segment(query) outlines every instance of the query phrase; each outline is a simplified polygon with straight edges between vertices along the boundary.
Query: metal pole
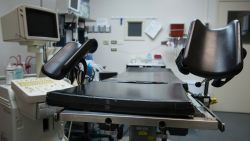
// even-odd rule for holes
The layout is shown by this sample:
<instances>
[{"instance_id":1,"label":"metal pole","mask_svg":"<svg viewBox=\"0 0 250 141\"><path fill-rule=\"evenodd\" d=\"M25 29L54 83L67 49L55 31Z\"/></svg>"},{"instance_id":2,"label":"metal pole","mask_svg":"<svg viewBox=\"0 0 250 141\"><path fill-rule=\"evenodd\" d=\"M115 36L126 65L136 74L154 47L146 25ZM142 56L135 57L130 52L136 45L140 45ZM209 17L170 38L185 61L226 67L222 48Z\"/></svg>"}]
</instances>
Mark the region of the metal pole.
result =
<instances>
[{"instance_id":1,"label":"metal pole","mask_svg":"<svg viewBox=\"0 0 250 141\"><path fill-rule=\"evenodd\" d=\"M209 81L205 81L204 96L208 96L208 91L209 85Z\"/></svg>"},{"instance_id":2,"label":"metal pole","mask_svg":"<svg viewBox=\"0 0 250 141\"><path fill-rule=\"evenodd\" d=\"M40 0L40 7L43 7L43 0Z\"/></svg>"}]
</instances>

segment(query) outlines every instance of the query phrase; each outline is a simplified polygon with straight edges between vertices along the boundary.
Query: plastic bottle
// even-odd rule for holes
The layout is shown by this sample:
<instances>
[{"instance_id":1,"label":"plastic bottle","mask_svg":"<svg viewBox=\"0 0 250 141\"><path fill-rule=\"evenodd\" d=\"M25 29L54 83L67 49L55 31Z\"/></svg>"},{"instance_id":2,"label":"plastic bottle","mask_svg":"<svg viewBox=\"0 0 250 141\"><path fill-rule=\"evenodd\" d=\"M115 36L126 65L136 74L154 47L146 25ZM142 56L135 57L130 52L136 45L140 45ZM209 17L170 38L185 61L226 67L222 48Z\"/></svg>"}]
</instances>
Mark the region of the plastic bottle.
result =
<instances>
[{"instance_id":1,"label":"plastic bottle","mask_svg":"<svg viewBox=\"0 0 250 141\"><path fill-rule=\"evenodd\" d=\"M23 68L21 65L18 65L15 70L15 79L22 79L24 77L24 73Z\"/></svg>"},{"instance_id":2,"label":"plastic bottle","mask_svg":"<svg viewBox=\"0 0 250 141\"><path fill-rule=\"evenodd\" d=\"M11 82L15 77L15 71L16 67L11 65L11 64L10 62L7 66L5 72L6 70L6 84L11 84Z\"/></svg>"},{"instance_id":3,"label":"plastic bottle","mask_svg":"<svg viewBox=\"0 0 250 141\"><path fill-rule=\"evenodd\" d=\"M146 57L147 61L147 62L151 62L152 61L152 57L151 53L148 53Z\"/></svg>"}]
</instances>

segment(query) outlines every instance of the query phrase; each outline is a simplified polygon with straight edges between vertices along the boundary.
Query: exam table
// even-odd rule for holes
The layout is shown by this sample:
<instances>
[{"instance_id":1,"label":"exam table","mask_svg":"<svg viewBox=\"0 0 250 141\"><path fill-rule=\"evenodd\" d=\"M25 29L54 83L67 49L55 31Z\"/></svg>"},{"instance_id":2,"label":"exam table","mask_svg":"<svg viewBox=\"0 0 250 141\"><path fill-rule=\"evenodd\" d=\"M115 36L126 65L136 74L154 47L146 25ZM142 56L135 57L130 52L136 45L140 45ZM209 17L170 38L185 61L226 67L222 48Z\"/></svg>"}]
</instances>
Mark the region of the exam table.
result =
<instances>
[{"instance_id":1,"label":"exam table","mask_svg":"<svg viewBox=\"0 0 250 141\"><path fill-rule=\"evenodd\" d=\"M46 100L49 105L56 106L63 106L65 109L58 115L61 121L67 121L88 122L95 123L104 123L109 126L113 124L124 125L150 126L157 127L161 131L162 139L167 139L167 130L172 129L186 129L191 128L200 129L217 130L224 131L224 124L218 117L199 101L196 100L189 94L185 90L182 86L184 83L175 76L171 69L161 68L128 68L126 72L119 74L118 76L107 79L101 82L94 82L73 88L49 92ZM142 101L143 97L129 99L123 107L121 107L124 101L120 101L118 100L129 98L121 95L117 92L127 95L122 91L126 91L126 89L132 89L136 92L136 96L140 95L145 96L141 93L146 93L151 100ZM182 94L181 101L179 104L179 99L172 99L168 97L171 92L174 95ZM177 84L176 92L167 90L168 87ZM163 105L160 99L164 99L164 93L166 97ZM151 109L145 108L148 105L153 106ZM120 84L120 87L115 88L116 84ZM140 90L141 85L146 91ZM127 84L131 84L132 87L127 87ZM95 94L91 89L96 89ZM158 107L154 107L154 104L158 104ZM130 90L128 94L133 94ZM188 98L183 101L183 97ZM163 110L159 110L161 105ZM176 102L173 107L173 101ZM169 107L173 108L170 110L167 108ZM111 96L115 97L114 101ZM142 106L141 110L139 105L143 105ZM125 86L125 90L121 88ZM97 90L100 86L100 91ZM93 102L98 101L98 104ZM100 84L102 85L96 85L96 83ZM164 89L162 91L158 89ZM97 106L100 104L101 102L101 106ZM134 103L140 103L137 105ZM180 107L176 109L179 105Z\"/></svg>"},{"instance_id":2,"label":"exam table","mask_svg":"<svg viewBox=\"0 0 250 141\"><path fill-rule=\"evenodd\" d=\"M115 78L110 79L100 82L81 85L74 88L49 92L46 100L49 105L56 106L62 106L66 109L58 114L61 121L76 121L87 122L104 123L108 126L114 124L140 125L153 126L158 127L162 135L162 140L167 140L167 130L174 128L186 129L191 128L225 131L225 127L224 123L200 101L195 99L190 95L186 86L168 69L140 69L129 70ZM205 83L204 97L208 97L208 88L210 80L213 87L220 87L226 84L234 77L242 71L243 67L243 61L246 55L246 50L242 47L241 38L241 33L239 21L233 21L223 28L217 29L210 29L203 24L198 20L194 20L191 24L188 39L185 46L180 53L176 60L177 67L182 74L187 74L191 73L198 76L205 78L204 81L195 84L199 87L203 83ZM71 67L77 64L82 54L76 54L69 58L63 58L58 54L42 68L44 73L53 78L62 78ZM156 107L159 103L160 107L158 111ZM60 60L59 64L54 60ZM161 95L157 98L157 92ZM167 110L164 112L164 105ZM53 75L56 71L57 76ZM151 109L143 108L144 106ZM115 89L111 89L113 85ZM55 67L55 62L58 67ZM166 96L164 99L164 93Z\"/></svg>"}]
</instances>

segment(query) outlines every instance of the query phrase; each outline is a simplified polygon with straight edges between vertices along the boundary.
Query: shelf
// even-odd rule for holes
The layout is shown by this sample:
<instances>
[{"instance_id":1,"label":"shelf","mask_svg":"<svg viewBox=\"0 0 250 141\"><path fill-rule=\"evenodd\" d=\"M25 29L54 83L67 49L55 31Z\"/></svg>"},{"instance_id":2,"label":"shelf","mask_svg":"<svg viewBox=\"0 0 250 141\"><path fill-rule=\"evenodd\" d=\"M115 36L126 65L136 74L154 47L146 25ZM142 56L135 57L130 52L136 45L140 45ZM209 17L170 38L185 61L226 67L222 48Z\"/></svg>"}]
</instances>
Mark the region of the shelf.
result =
<instances>
[{"instance_id":1,"label":"shelf","mask_svg":"<svg viewBox=\"0 0 250 141\"><path fill-rule=\"evenodd\" d=\"M82 17L79 16L78 18L80 19L78 20L82 20L86 22L95 22L96 20L90 18ZM73 15L74 16L78 16L76 15L72 13L71 14L69 13L57 13L60 15L64 15L69 17L68 18L73 18ZM71 16L72 16L72 17L71 17Z\"/></svg>"},{"instance_id":2,"label":"shelf","mask_svg":"<svg viewBox=\"0 0 250 141\"><path fill-rule=\"evenodd\" d=\"M96 20L89 18L82 18L86 21L84 22L96 22Z\"/></svg>"}]
</instances>

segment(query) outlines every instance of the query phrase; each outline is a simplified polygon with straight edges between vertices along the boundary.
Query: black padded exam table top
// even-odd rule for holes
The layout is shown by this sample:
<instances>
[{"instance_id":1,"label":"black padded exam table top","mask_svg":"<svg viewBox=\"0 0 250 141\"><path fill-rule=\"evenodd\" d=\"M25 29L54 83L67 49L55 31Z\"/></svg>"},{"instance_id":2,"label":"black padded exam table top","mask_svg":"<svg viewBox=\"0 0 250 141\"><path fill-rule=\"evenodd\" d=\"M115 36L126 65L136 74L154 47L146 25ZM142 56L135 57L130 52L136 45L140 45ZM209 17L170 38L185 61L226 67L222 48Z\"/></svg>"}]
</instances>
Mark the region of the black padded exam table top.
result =
<instances>
[{"instance_id":1,"label":"black padded exam table top","mask_svg":"<svg viewBox=\"0 0 250 141\"><path fill-rule=\"evenodd\" d=\"M192 117L194 113L194 108L189 98L188 98L180 80L173 74L171 70L165 69L161 69L160 71L138 72L133 71L131 72L126 72L113 79L108 79L107 81L97 82L93 82L83 85L63 90L59 90L47 93L46 101L49 105L65 107L67 109L72 109L89 111L104 112L147 115L174 117Z\"/></svg>"},{"instance_id":2,"label":"black padded exam table top","mask_svg":"<svg viewBox=\"0 0 250 141\"><path fill-rule=\"evenodd\" d=\"M91 82L91 83L76 87L47 93L47 102L49 105L66 107L64 108L69 109L73 109L90 111L107 112L121 113L138 114L148 115L167 116L175 116L188 117L193 114L193 107L191 103L186 95L182 85L177 83L173 84L147 84L125 83L103 82Z\"/></svg>"}]
</instances>

